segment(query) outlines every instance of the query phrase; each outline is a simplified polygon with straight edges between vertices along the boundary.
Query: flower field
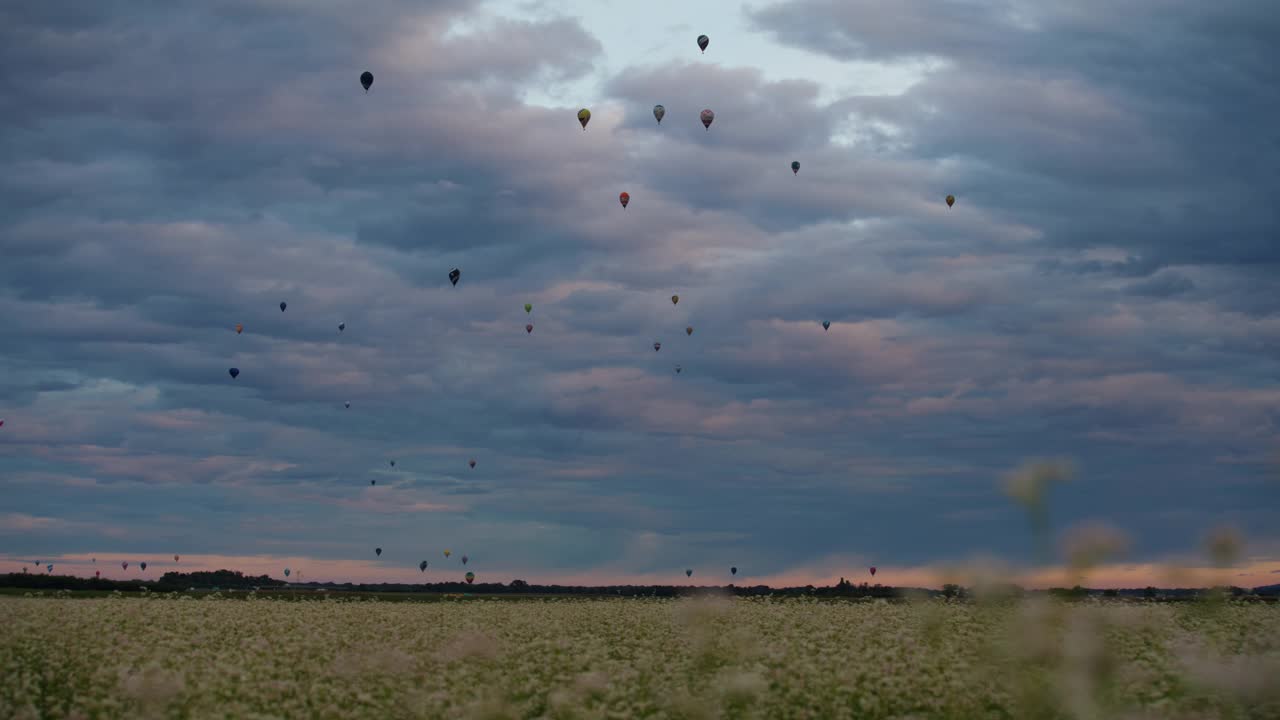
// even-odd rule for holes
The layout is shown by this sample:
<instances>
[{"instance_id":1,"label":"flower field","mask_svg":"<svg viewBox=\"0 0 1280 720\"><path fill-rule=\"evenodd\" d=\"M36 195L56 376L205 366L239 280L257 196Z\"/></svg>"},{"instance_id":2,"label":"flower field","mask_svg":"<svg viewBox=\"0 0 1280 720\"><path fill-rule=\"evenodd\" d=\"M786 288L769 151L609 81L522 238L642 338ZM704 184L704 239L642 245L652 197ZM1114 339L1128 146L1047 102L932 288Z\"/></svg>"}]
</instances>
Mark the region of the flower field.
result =
<instances>
[{"instance_id":1,"label":"flower field","mask_svg":"<svg viewBox=\"0 0 1280 720\"><path fill-rule=\"evenodd\" d=\"M1220 601L1178 604L1027 601L1017 604L971 604L932 600L909 603L834 601L571 599L517 601L474 599L428 602L233 600L214 597L95 598L0 597L0 717L10 718L921 718L1280 718L1280 607Z\"/></svg>"}]
</instances>

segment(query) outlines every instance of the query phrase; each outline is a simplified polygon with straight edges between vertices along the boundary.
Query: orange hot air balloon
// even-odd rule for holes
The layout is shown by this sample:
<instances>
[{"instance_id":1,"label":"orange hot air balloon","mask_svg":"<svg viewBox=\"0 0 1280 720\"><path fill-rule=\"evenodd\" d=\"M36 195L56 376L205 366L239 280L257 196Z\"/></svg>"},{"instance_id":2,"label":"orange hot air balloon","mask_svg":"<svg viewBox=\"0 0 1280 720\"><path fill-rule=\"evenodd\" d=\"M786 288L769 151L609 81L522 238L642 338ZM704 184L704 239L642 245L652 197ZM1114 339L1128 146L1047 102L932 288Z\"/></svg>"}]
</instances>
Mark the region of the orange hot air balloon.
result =
<instances>
[{"instance_id":1,"label":"orange hot air balloon","mask_svg":"<svg viewBox=\"0 0 1280 720\"><path fill-rule=\"evenodd\" d=\"M177 562L179 561L179 555L174 554L174 561Z\"/></svg>"},{"instance_id":2,"label":"orange hot air balloon","mask_svg":"<svg viewBox=\"0 0 1280 720\"><path fill-rule=\"evenodd\" d=\"M241 334L243 329L243 325L239 323L238 322L235 326L235 330L237 334Z\"/></svg>"},{"instance_id":3,"label":"orange hot air balloon","mask_svg":"<svg viewBox=\"0 0 1280 720\"><path fill-rule=\"evenodd\" d=\"M622 206L625 209L629 203L630 197L629 193L623 192L619 194L619 199Z\"/></svg>"}]
</instances>

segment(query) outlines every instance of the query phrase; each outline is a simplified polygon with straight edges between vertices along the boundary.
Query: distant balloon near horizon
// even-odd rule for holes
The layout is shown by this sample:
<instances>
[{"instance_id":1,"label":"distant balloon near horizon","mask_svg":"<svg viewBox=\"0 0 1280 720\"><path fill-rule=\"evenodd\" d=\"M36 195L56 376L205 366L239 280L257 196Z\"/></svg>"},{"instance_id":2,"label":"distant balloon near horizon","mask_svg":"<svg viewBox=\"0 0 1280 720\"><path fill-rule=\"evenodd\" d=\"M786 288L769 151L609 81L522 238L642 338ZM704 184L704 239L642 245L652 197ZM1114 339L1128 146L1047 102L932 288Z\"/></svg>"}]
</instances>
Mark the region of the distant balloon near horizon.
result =
<instances>
[{"instance_id":1,"label":"distant balloon near horizon","mask_svg":"<svg viewBox=\"0 0 1280 720\"><path fill-rule=\"evenodd\" d=\"M524 304L524 309L526 313L531 313L532 308L532 304L528 303Z\"/></svg>"},{"instance_id":2,"label":"distant balloon near horizon","mask_svg":"<svg viewBox=\"0 0 1280 720\"><path fill-rule=\"evenodd\" d=\"M425 572L425 570L429 565L427 560L422 560L419 564L419 568L421 572Z\"/></svg>"},{"instance_id":3,"label":"distant balloon near horizon","mask_svg":"<svg viewBox=\"0 0 1280 720\"><path fill-rule=\"evenodd\" d=\"M469 462L469 466L473 469L476 465L476 460L474 459L470 459Z\"/></svg>"},{"instance_id":4,"label":"distant balloon near horizon","mask_svg":"<svg viewBox=\"0 0 1280 720\"><path fill-rule=\"evenodd\" d=\"M682 366L677 364L674 369L677 374L680 374L682 371Z\"/></svg>"},{"instance_id":5,"label":"distant balloon near horizon","mask_svg":"<svg viewBox=\"0 0 1280 720\"><path fill-rule=\"evenodd\" d=\"M791 169L793 170L793 174L798 174L800 167L800 163L797 161L793 161L791 164Z\"/></svg>"},{"instance_id":6,"label":"distant balloon near horizon","mask_svg":"<svg viewBox=\"0 0 1280 720\"><path fill-rule=\"evenodd\" d=\"M397 462L393 459L388 461L391 467L395 467L396 463Z\"/></svg>"},{"instance_id":7,"label":"distant balloon near horizon","mask_svg":"<svg viewBox=\"0 0 1280 720\"><path fill-rule=\"evenodd\" d=\"M287 578L288 577L290 576L291 572L290 568L285 567L287 568L284 568L284 574Z\"/></svg>"},{"instance_id":8,"label":"distant balloon near horizon","mask_svg":"<svg viewBox=\"0 0 1280 720\"><path fill-rule=\"evenodd\" d=\"M370 483L371 486L376 485L376 479L372 479L371 478Z\"/></svg>"},{"instance_id":9,"label":"distant balloon near horizon","mask_svg":"<svg viewBox=\"0 0 1280 720\"><path fill-rule=\"evenodd\" d=\"M831 325L830 321L823 320L822 323L824 330L829 330L830 325Z\"/></svg>"},{"instance_id":10,"label":"distant balloon near horizon","mask_svg":"<svg viewBox=\"0 0 1280 720\"><path fill-rule=\"evenodd\" d=\"M376 549L375 547L375 554L379 557L382 553L382 549L381 547L377 547Z\"/></svg>"},{"instance_id":11,"label":"distant balloon near horizon","mask_svg":"<svg viewBox=\"0 0 1280 720\"><path fill-rule=\"evenodd\" d=\"M709 44L709 38L706 34L698 36L697 41L697 45L704 54Z\"/></svg>"},{"instance_id":12,"label":"distant balloon near horizon","mask_svg":"<svg viewBox=\"0 0 1280 720\"><path fill-rule=\"evenodd\" d=\"M372 73L368 71L364 71L360 77L360 81L367 95L374 81L374 77Z\"/></svg>"},{"instance_id":13,"label":"distant balloon near horizon","mask_svg":"<svg viewBox=\"0 0 1280 720\"><path fill-rule=\"evenodd\" d=\"M736 566L730 568L731 571L731 575L735 575L736 576L738 569Z\"/></svg>"},{"instance_id":14,"label":"distant balloon near horizon","mask_svg":"<svg viewBox=\"0 0 1280 720\"><path fill-rule=\"evenodd\" d=\"M345 403L344 401L344 407L349 409L351 405L350 401L346 401Z\"/></svg>"},{"instance_id":15,"label":"distant balloon near horizon","mask_svg":"<svg viewBox=\"0 0 1280 720\"><path fill-rule=\"evenodd\" d=\"M464 555L463 555L461 559L462 562L465 566L469 561L469 560L468 556Z\"/></svg>"},{"instance_id":16,"label":"distant balloon near horizon","mask_svg":"<svg viewBox=\"0 0 1280 720\"><path fill-rule=\"evenodd\" d=\"M339 331L342 332L345 330L345 322L339 322L338 327Z\"/></svg>"},{"instance_id":17,"label":"distant balloon near horizon","mask_svg":"<svg viewBox=\"0 0 1280 720\"><path fill-rule=\"evenodd\" d=\"M659 104L654 106L653 110L653 114L659 125L665 115L665 109L663 105Z\"/></svg>"},{"instance_id":18,"label":"distant balloon near horizon","mask_svg":"<svg viewBox=\"0 0 1280 720\"><path fill-rule=\"evenodd\" d=\"M869 569L871 575L873 576L876 574L877 570L876 566L871 566Z\"/></svg>"},{"instance_id":19,"label":"distant balloon near horizon","mask_svg":"<svg viewBox=\"0 0 1280 720\"><path fill-rule=\"evenodd\" d=\"M139 564L140 570L145 571L147 567L147 563L144 561Z\"/></svg>"},{"instance_id":20,"label":"distant balloon near horizon","mask_svg":"<svg viewBox=\"0 0 1280 720\"><path fill-rule=\"evenodd\" d=\"M525 327L526 331L531 334L531 333L533 329L533 324L527 324Z\"/></svg>"},{"instance_id":21,"label":"distant balloon near horizon","mask_svg":"<svg viewBox=\"0 0 1280 720\"><path fill-rule=\"evenodd\" d=\"M661 347L661 343L656 341L653 343L653 347L655 351L655 352L660 351Z\"/></svg>"},{"instance_id":22,"label":"distant balloon near horizon","mask_svg":"<svg viewBox=\"0 0 1280 720\"><path fill-rule=\"evenodd\" d=\"M127 570L128 565L128 561L122 561L121 565L122 569L123 570Z\"/></svg>"},{"instance_id":23,"label":"distant balloon near horizon","mask_svg":"<svg viewBox=\"0 0 1280 720\"><path fill-rule=\"evenodd\" d=\"M460 278L460 271L458 268L454 268L449 272L448 277L452 285L456 286Z\"/></svg>"},{"instance_id":24,"label":"distant balloon near horizon","mask_svg":"<svg viewBox=\"0 0 1280 720\"><path fill-rule=\"evenodd\" d=\"M239 323L238 322L235 326L235 330L237 334L241 334L243 330L243 324Z\"/></svg>"},{"instance_id":25,"label":"distant balloon near horizon","mask_svg":"<svg viewBox=\"0 0 1280 720\"><path fill-rule=\"evenodd\" d=\"M954 205L955 199L954 195L947 195L945 201L946 199L946 204L950 207Z\"/></svg>"},{"instance_id":26,"label":"distant balloon near horizon","mask_svg":"<svg viewBox=\"0 0 1280 720\"><path fill-rule=\"evenodd\" d=\"M234 379L236 379L240 373L240 369L233 367L228 370L230 376Z\"/></svg>"},{"instance_id":27,"label":"distant balloon near horizon","mask_svg":"<svg viewBox=\"0 0 1280 720\"><path fill-rule=\"evenodd\" d=\"M282 313L286 310L287 306L287 302L283 301L279 303L279 307Z\"/></svg>"},{"instance_id":28,"label":"distant balloon near horizon","mask_svg":"<svg viewBox=\"0 0 1280 720\"><path fill-rule=\"evenodd\" d=\"M691 336L692 335L694 330L692 326L688 326L687 328L686 326L686 332L687 336Z\"/></svg>"},{"instance_id":29,"label":"distant balloon near horizon","mask_svg":"<svg viewBox=\"0 0 1280 720\"><path fill-rule=\"evenodd\" d=\"M474 572L467 572L465 575L465 580L468 584L472 584L475 578Z\"/></svg>"},{"instance_id":30,"label":"distant balloon near horizon","mask_svg":"<svg viewBox=\"0 0 1280 720\"><path fill-rule=\"evenodd\" d=\"M686 576L690 578L694 570L690 569L686 569Z\"/></svg>"},{"instance_id":31,"label":"distant balloon near horizon","mask_svg":"<svg viewBox=\"0 0 1280 720\"><path fill-rule=\"evenodd\" d=\"M173 557L175 562L179 562L179 555L175 554Z\"/></svg>"},{"instance_id":32,"label":"distant balloon near horizon","mask_svg":"<svg viewBox=\"0 0 1280 720\"><path fill-rule=\"evenodd\" d=\"M674 295L670 297L673 304L674 305L678 304L679 300L679 295Z\"/></svg>"}]
</instances>

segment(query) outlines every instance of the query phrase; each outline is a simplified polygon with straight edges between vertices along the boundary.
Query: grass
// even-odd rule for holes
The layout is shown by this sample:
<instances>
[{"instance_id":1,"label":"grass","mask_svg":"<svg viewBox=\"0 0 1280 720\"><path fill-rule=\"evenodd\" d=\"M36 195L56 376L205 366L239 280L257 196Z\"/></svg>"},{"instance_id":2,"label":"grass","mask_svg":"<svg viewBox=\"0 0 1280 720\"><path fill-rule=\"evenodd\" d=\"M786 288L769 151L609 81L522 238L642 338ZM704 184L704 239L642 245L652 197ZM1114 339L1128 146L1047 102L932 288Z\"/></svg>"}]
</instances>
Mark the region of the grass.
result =
<instances>
[{"instance_id":1,"label":"grass","mask_svg":"<svg viewBox=\"0 0 1280 720\"><path fill-rule=\"evenodd\" d=\"M1273 606L1237 604L1064 603L1048 600L995 604L925 601L906 603L708 598L683 600L543 598L482 597L447 603L442 596L392 594L399 602L283 592L229 601L224 593L189 593L143 597L0 597L0 718L259 717L320 718L1188 718L1280 718L1280 612Z\"/></svg>"}]
</instances>

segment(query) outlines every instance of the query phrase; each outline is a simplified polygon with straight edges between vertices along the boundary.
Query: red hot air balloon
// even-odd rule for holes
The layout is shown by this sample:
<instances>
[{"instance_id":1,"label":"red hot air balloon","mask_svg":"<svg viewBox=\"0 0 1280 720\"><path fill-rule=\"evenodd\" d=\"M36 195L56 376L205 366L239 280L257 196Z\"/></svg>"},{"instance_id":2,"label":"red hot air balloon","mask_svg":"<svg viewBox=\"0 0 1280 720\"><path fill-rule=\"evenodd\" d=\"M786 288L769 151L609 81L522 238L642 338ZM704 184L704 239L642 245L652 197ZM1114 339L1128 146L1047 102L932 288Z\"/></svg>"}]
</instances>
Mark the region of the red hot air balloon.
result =
<instances>
[{"instance_id":1,"label":"red hot air balloon","mask_svg":"<svg viewBox=\"0 0 1280 720\"><path fill-rule=\"evenodd\" d=\"M527 333L531 333L533 329L533 325L532 324L528 324L525 326Z\"/></svg>"},{"instance_id":2,"label":"red hot air balloon","mask_svg":"<svg viewBox=\"0 0 1280 720\"><path fill-rule=\"evenodd\" d=\"M100 578L101 571L99 570L100 571L95 571L95 578Z\"/></svg>"},{"instance_id":3,"label":"red hot air balloon","mask_svg":"<svg viewBox=\"0 0 1280 720\"><path fill-rule=\"evenodd\" d=\"M629 203L630 197L629 193L623 192L619 194L619 199L622 206L625 209Z\"/></svg>"},{"instance_id":4,"label":"red hot air balloon","mask_svg":"<svg viewBox=\"0 0 1280 720\"><path fill-rule=\"evenodd\" d=\"M710 109L705 109L701 112L700 117L705 129L709 129L715 118L715 113Z\"/></svg>"},{"instance_id":5,"label":"red hot air balloon","mask_svg":"<svg viewBox=\"0 0 1280 720\"><path fill-rule=\"evenodd\" d=\"M177 562L179 561L179 555L174 554L174 561Z\"/></svg>"},{"instance_id":6,"label":"red hot air balloon","mask_svg":"<svg viewBox=\"0 0 1280 720\"><path fill-rule=\"evenodd\" d=\"M128 561L122 561L121 566L123 570L127 570L128 565Z\"/></svg>"},{"instance_id":7,"label":"red hot air balloon","mask_svg":"<svg viewBox=\"0 0 1280 720\"><path fill-rule=\"evenodd\" d=\"M869 569L871 575L874 576L876 573L876 567L872 565Z\"/></svg>"}]
</instances>

